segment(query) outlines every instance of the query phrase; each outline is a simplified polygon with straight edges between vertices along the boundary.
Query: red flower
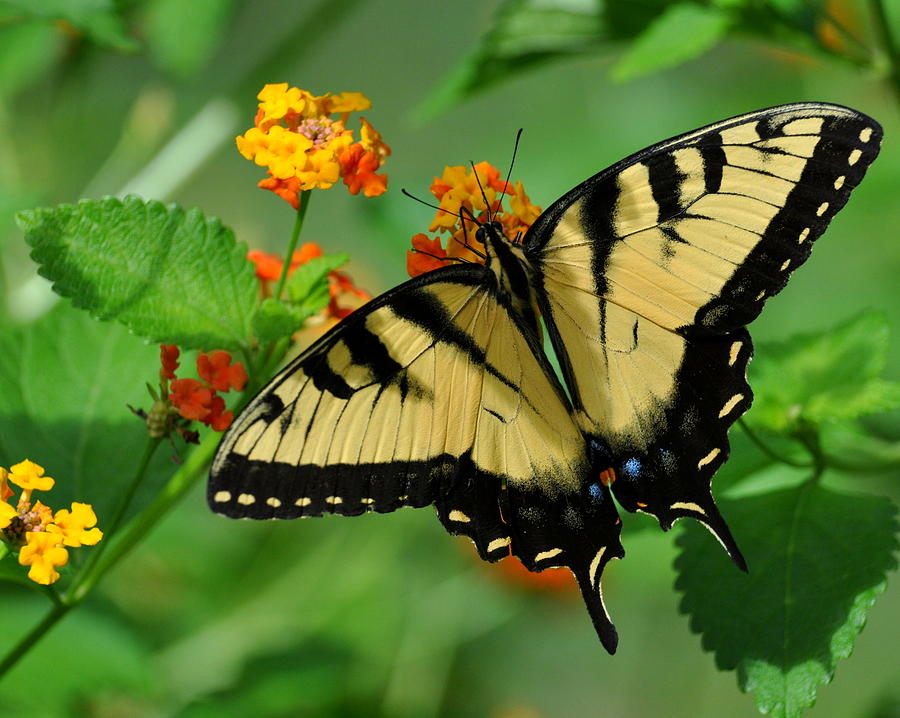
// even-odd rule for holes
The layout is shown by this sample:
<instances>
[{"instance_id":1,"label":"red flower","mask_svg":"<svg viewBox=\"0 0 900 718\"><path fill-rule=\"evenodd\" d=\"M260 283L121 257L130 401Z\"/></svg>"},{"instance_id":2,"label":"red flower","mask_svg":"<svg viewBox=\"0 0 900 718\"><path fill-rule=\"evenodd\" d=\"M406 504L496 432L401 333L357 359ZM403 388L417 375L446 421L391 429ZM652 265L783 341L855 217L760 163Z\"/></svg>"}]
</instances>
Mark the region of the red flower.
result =
<instances>
[{"instance_id":1,"label":"red flower","mask_svg":"<svg viewBox=\"0 0 900 718\"><path fill-rule=\"evenodd\" d=\"M225 410L225 400L216 393L232 390L242 391L247 381L247 374L241 362L232 362L231 353L221 350L208 353L199 353L197 360L197 370L200 380L191 378L176 379L175 370L178 365L174 360L178 355L178 349L173 345L163 345L161 352L162 367L160 371L162 392L181 417L189 421L200 421L217 431L223 431L230 425L234 413ZM166 433L175 427L170 426Z\"/></svg>"},{"instance_id":2,"label":"red flower","mask_svg":"<svg viewBox=\"0 0 900 718\"><path fill-rule=\"evenodd\" d=\"M179 366L178 360L180 352L177 346L172 345L160 344L160 357L162 366L160 370L160 376L161 380L170 380L175 379L175 372Z\"/></svg>"},{"instance_id":3,"label":"red flower","mask_svg":"<svg viewBox=\"0 0 900 718\"><path fill-rule=\"evenodd\" d=\"M240 392L244 387L247 380L246 372L240 361L232 365L230 352L219 350L209 354L201 353L197 359L197 370L199 376L217 391L226 392L232 389Z\"/></svg>"}]
</instances>

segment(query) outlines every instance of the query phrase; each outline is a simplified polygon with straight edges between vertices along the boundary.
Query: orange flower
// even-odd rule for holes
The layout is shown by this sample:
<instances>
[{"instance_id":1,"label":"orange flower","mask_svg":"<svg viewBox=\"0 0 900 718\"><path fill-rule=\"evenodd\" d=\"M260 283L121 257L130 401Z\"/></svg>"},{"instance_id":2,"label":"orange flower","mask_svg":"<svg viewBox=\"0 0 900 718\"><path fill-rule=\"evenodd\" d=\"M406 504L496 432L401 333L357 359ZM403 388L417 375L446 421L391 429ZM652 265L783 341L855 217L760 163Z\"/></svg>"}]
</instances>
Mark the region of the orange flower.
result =
<instances>
[{"instance_id":1,"label":"orange flower","mask_svg":"<svg viewBox=\"0 0 900 718\"><path fill-rule=\"evenodd\" d=\"M350 112L369 109L372 103L361 93L349 92L316 96L286 83L266 84L257 96L260 101L254 127L236 138L237 147L243 156L268 169L269 178L259 181L258 187L272 191L298 209L300 192L317 188L328 189L342 177L349 190L355 195L362 189L366 196L377 196L386 190L386 175L374 174L390 153L390 149L370 124L361 118L360 142L354 143L353 131L346 127Z\"/></svg>"},{"instance_id":2,"label":"orange flower","mask_svg":"<svg viewBox=\"0 0 900 718\"><path fill-rule=\"evenodd\" d=\"M422 232L412 237L413 250L407 251L407 271L410 277L415 277L426 272L431 271L445 265L442 259L447 257L447 253L442 246L440 238L430 238Z\"/></svg>"},{"instance_id":3,"label":"orange flower","mask_svg":"<svg viewBox=\"0 0 900 718\"><path fill-rule=\"evenodd\" d=\"M463 166L446 167L441 177L436 177L429 190L438 201L440 208L428 230L450 235L444 245L438 237L430 238L421 232L412 238L413 249L407 254L407 272L413 277L444 265L447 258L470 262L484 261L469 247L475 228L466 213L471 213L480 224L492 220L500 222L507 240L513 241L526 232L540 214L540 208L532 205L520 181L513 186L501 179L500 172L487 162L482 162L469 169ZM502 205L502 194L510 195L510 211L504 211Z\"/></svg>"},{"instance_id":4,"label":"orange flower","mask_svg":"<svg viewBox=\"0 0 900 718\"><path fill-rule=\"evenodd\" d=\"M351 194L357 195L361 188L367 197L373 197L383 194L386 190L387 176L375 174L381 163L374 151L366 151L361 143L357 143L344 150L340 156L341 171L344 182Z\"/></svg>"},{"instance_id":5,"label":"orange flower","mask_svg":"<svg viewBox=\"0 0 900 718\"><path fill-rule=\"evenodd\" d=\"M160 370L160 376L161 380L171 380L175 378L175 372L179 366L178 360L180 352L177 346L172 345L160 344L160 357L162 366Z\"/></svg>"},{"instance_id":6,"label":"orange flower","mask_svg":"<svg viewBox=\"0 0 900 718\"><path fill-rule=\"evenodd\" d=\"M242 391L247 381L247 374L241 362L232 362L231 353L221 350L210 353L200 353L197 358L197 370L200 380L189 378L175 378L173 371L170 394L163 384L163 395L182 418L191 421L200 421L217 431L224 431L231 423L233 416L232 411L225 411L225 402L216 392L225 393L232 389ZM174 425L166 418L166 424L159 435L165 435L174 429L182 433L183 426ZM172 416L171 409L163 401L162 406L166 417Z\"/></svg>"},{"instance_id":7,"label":"orange flower","mask_svg":"<svg viewBox=\"0 0 900 718\"><path fill-rule=\"evenodd\" d=\"M178 409L179 414L186 419L203 421L210 413L209 405L214 395L214 391L197 380L190 378L172 380L171 387L172 393L169 394L169 399L173 406Z\"/></svg>"},{"instance_id":8,"label":"orange flower","mask_svg":"<svg viewBox=\"0 0 900 718\"><path fill-rule=\"evenodd\" d=\"M197 369L199 376L217 391L226 392L232 389L239 391L243 390L247 380L247 375L243 365L239 362L232 365L230 352L219 350L208 354L201 353L197 359Z\"/></svg>"},{"instance_id":9,"label":"orange flower","mask_svg":"<svg viewBox=\"0 0 900 718\"><path fill-rule=\"evenodd\" d=\"M347 316L360 306L371 299L370 295L365 291L357 287L348 274L338 271L334 271L329 274L329 287L330 301L325 314L331 318L340 320Z\"/></svg>"}]
</instances>

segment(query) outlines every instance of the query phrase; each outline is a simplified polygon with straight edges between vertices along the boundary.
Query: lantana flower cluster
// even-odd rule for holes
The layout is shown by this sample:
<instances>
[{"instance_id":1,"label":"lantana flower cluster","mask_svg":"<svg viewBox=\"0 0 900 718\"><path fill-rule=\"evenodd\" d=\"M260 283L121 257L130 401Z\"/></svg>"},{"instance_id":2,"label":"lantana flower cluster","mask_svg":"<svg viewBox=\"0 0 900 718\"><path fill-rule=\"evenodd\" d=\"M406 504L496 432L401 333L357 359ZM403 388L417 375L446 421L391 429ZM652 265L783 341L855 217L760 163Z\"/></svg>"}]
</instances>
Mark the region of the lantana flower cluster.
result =
<instances>
[{"instance_id":1,"label":"lantana flower cluster","mask_svg":"<svg viewBox=\"0 0 900 718\"><path fill-rule=\"evenodd\" d=\"M448 258L480 263L481 258L467 247L475 230L472 221L462 210L470 212L478 222L498 221L502 224L505 236L512 241L525 232L541 213L541 209L531 203L520 181L512 185L501 178L500 171L487 162L481 162L468 169L464 166L446 166L441 177L436 177L430 188L431 193L439 202L439 209L428 231L447 235L445 245L439 237L430 237L422 232L412 237L413 250L407 252L407 272L414 277L444 265ZM509 212L502 209L503 194L509 195Z\"/></svg>"},{"instance_id":2,"label":"lantana flower cluster","mask_svg":"<svg viewBox=\"0 0 900 718\"><path fill-rule=\"evenodd\" d=\"M371 298L369 294L356 286L350 276L344 272L334 270L328 274L330 301L324 313L327 319L342 319ZM260 250L251 250L246 257L254 264L256 275L260 282L260 287L263 297L271 297L271 282L278 280L282 272L284 261L279 255L266 253ZM313 259L324 256L323 250L317 243L307 242L293 253L287 277L291 275L297 268Z\"/></svg>"},{"instance_id":3,"label":"lantana flower cluster","mask_svg":"<svg viewBox=\"0 0 900 718\"><path fill-rule=\"evenodd\" d=\"M180 351L177 346L162 344L160 348L161 367L160 372L161 396L166 398L181 417L190 421L200 421L216 431L224 431L233 421L233 412L225 409L225 401L219 394L231 390L242 391L247 381L247 375L242 362L232 362L231 353L221 350L208 353L200 353L197 357L197 373L200 379L186 378L177 378L175 373L180 365L179 360Z\"/></svg>"},{"instance_id":4,"label":"lantana flower cluster","mask_svg":"<svg viewBox=\"0 0 900 718\"><path fill-rule=\"evenodd\" d=\"M0 536L10 549L18 551L18 560L21 565L29 567L28 578L46 586L61 578L57 568L65 566L69 560L68 548L96 545L104 534L96 527L97 519L91 504L73 502L70 509L53 510L38 500L32 500L33 491L50 491L56 483L54 479L45 475L45 468L27 459L8 468L0 467ZM14 494L11 483L22 489L16 504L7 502Z\"/></svg>"},{"instance_id":5,"label":"lantana flower cluster","mask_svg":"<svg viewBox=\"0 0 900 718\"><path fill-rule=\"evenodd\" d=\"M350 113L370 109L371 101L363 93L347 92L317 96L286 83L266 84L257 96L260 101L254 127L235 139L238 149L244 157L268 169L269 177L259 182L259 187L273 191L298 209L300 191L329 188L341 179L353 195L362 191L368 198L380 195L387 190L387 175L376 173L391 151L371 124L360 116L360 140L356 141L351 130L346 127Z\"/></svg>"}]
</instances>

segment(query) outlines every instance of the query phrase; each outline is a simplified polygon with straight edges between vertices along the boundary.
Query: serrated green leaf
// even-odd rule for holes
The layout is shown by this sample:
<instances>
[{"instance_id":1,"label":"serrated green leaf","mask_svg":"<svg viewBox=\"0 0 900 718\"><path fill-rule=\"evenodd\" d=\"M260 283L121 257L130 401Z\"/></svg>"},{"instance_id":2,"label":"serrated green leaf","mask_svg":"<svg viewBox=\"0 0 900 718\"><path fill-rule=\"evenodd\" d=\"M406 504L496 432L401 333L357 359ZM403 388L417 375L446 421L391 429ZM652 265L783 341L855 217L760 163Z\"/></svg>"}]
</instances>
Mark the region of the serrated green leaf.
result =
<instances>
[{"instance_id":1,"label":"serrated green leaf","mask_svg":"<svg viewBox=\"0 0 900 718\"><path fill-rule=\"evenodd\" d=\"M594 0L507 0L499 6L491 26L476 48L460 61L416 109L414 114L419 121L429 119L464 99L526 70L558 57L568 57L599 49L601 39L604 35L601 4Z\"/></svg>"},{"instance_id":2,"label":"serrated green leaf","mask_svg":"<svg viewBox=\"0 0 900 718\"><path fill-rule=\"evenodd\" d=\"M755 396L750 422L771 431L786 433L800 420L818 424L829 420L848 419L897 407L900 403L900 385L876 378L884 366L888 343L888 323L881 314L866 313L835 328L820 333L799 335L783 342L767 344L759 347L748 372Z\"/></svg>"},{"instance_id":3,"label":"serrated green leaf","mask_svg":"<svg viewBox=\"0 0 900 718\"><path fill-rule=\"evenodd\" d=\"M254 334L260 344L268 344L290 335L300 328L305 320L317 312L274 300L276 299L269 297L262 302L253 318L252 326Z\"/></svg>"},{"instance_id":4,"label":"serrated green leaf","mask_svg":"<svg viewBox=\"0 0 900 718\"><path fill-rule=\"evenodd\" d=\"M148 7L147 40L149 48L160 65L167 71L184 78L200 69L218 45L233 10L234 0L194 0L187 2L180 0L153 0Z\"/></svg>"},{"instance_id":5,"label":"serrated green leaf","mask_svg":"<svg viewBox=\"0 0 900 718\"><path fill-rule=\"evenodd\" d=\"M628 48L611 70L611 76L618 81L623 81L680 64L700 56L720 41L726 35L731 23L731 15L720 7L702 6L687 2L673 5L647 27L644 31Z\"/></svg>"},{"instance_id":6,"label":"serrated green leaf","mask_svg":"<svg viewBox=\"0 0 900 718\"><path fill-rule=\"evenodd\" d=\"M117 506L147 442L146 426L128 409L128 404L148 409L151 402L144 383L156 381L159 369L159 352L115 323L97 321L63 302L33 325L0 327L0 453L0 466L8 467L27 457L43 466L57 482L51 492L41 495L42 500L56 509L68 506L74 499L94 504L101 529ZM158 450L132 508L144 505L175 468L169 459L172 449ZM77 562L84 553L76 550L71 558Z\"/></svg>"},{"instance_id":7,"label":"serrated green leaf","mask_svg":"<svg viewBox=\"0 0 900 718\"><path fill-rule=\"evenodd\" d=\"M139 46L134 39L128 36L124 23L113 0L42 0L38 2L31 0L0 0L0 12L7 11L17 13L25 17L42 19L46 21L64 20L85 33L99 44L124 52L136 51Z\"/></svg>"},{"instance_id":8,"label":"serrated green leaf","mask_svg":"<svg viewBox=\"0 0 900 718\"><path fill-rule=\"evenodd\" d=\"M737 671L740 688L755 692L759 710L780 718L796 715L814 703L818 685L830 681L838 661L849 656L877 594L885 589L887 573L897 565L894 555L898 544L895 506L886 498L832 492L812 482L791 489L720 502L720 506L747 558L750 574L738 572L699 524L688 525L678 539L680 552L675 564L679 574L675 587L684 594L680 611L689 615L692 630L702 634L703 648L714 652L718 668Z\"/></svg>"},{"instance_id":9,"label":"serrated green leaf","mask_svg":"<svg viewBox=\"0 0 900 718\"><path fill-rule=\"evenodd\" d=\"M252 266L246 259L246 247L236 243L232 232L216 219L206 219L198 209L185 211L179 207L129 196L123 201L114 198L22 212L17 217L42 276L52 281L54 290L100 319L116 319L144 338L176 344L185 349L238 349L247 345L258 287Z\"/></svg>"}]
</instances>

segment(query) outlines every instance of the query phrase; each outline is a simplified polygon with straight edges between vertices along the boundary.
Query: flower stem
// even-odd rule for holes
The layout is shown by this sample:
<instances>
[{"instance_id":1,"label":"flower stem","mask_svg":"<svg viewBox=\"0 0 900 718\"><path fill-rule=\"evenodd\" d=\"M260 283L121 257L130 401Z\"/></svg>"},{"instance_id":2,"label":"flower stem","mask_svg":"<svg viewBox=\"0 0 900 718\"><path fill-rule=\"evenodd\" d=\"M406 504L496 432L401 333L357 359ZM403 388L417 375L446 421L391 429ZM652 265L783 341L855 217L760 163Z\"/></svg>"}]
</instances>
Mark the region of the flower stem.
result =
<instances>
[{"instance_id":1,"label":"flower stem","mask_svg":"<svg viewBox=\"0 0 900 718\"><path fill-rule=\"evenodd\" d=\"M99 580L157 525L159 521L205 474L205 469L219 443L221 435L211 432L194 450L161 490L154 500L139 514L134 518L121 535L110 547L104 555L91 565L79 582L70 589L65 598L68 603L79 603L93 588Z\"/></svg>"},{"instance_id":2,"label":"flower stem","mask_svg":"<svg viewBox=\"0 0 900 718\"><path fill-rule=\"evenodd\" d=\"M35 645L62 617L66 615L73 606L62 602L54 603L54 604L43 620L39 623L19 641L0 661L0 679Z\"/></svg>"},{"instance_id":3,"label":"flower stem","mask_svg":"<svg viewBox=\"0 0 900 718\"><path fill-rule=\"evenodd\" d=\"M119 503L116 513L110 522L104 528L104 539L91 554L74 579L67 593L70 595L77 591L79 586L91 569L100 559L114 538L124 518L136 492L145 475L151 458L161 442L162 438L149 437L131 482Z\"/></svg>"},{"instance_id":4,"label":"flower stem","mask_svg":"<svg viewBox=\"0 0 900 718\"><path fill-rule=\"evenodd\" d=\"M886 55L889 67L888 76L888 81L891 85L898 102L900 102L900 52L891 32L891 28L884 5L883 0L870 0L870 7L875 27L882 49Z\"/></svg>"},{"instance_id":5,"label":"flower stem","mask_svg":"<svg viewBox=\"0 0 900 718\"><path fill-rule=\"evenodd\" d=\"M299 203L291 236L289 242L280 276L273 295L275 299L280 299L287 277L290 267L292 259L304 221L312 191L310 190L302 190L299 196Z\"/></svg>"},{"instance_id":6,"label":"flower stem","mask_svg":"<svg viewBox=\"0 0 900 718\"><path fill-rule=\"evenodd\" d=\"M162 437L149 437L146 445L131 483L128 488L125 496L120 503L117 512L107 528L107 537L112 538L118 529L132 501L136 491L143 479L151 459L156 450L162 441Z\"/></svg>"}]
</instances>

